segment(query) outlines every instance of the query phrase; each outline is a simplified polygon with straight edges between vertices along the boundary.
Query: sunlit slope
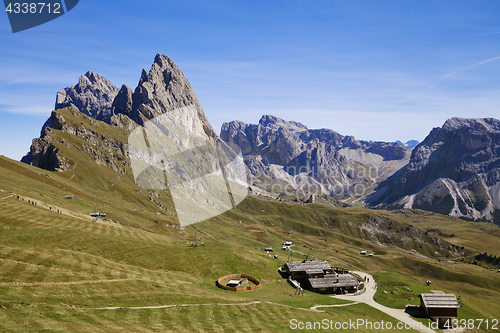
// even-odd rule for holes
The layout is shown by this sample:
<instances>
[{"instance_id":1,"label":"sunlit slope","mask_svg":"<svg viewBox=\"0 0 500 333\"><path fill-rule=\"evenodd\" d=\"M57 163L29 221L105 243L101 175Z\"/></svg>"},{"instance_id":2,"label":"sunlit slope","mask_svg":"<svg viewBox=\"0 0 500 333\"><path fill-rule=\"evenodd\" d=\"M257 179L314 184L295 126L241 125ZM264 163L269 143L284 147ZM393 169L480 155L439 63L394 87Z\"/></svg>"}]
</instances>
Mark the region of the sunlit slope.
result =
<instances>
[{"instance_id":1,"label":"sunlit slope","mask_svg":"<svg viewBox=\"0 0 500 333\"><path fill-rule=\"evenodd\" d=\"M410 285L415 292L381 299L386 305L398 307L402 304L418 304L417 293L438 289L456 293L460 289L465 308L459 311L461 318L493 318L500 310L500 274L483 267L470 264L477 252L500 255L499 228L491 224L475 223L417 210L387 211L335 207L318 204L291 204L248 197L237 208L203 222L180 229L169 191L149 191L136 186L124 155L106 148L106 144L126 139L127 130L76 116L69 110L60 111L71 128L81 128L80 135L52 129L51 141L71 167L63 171L48 171L0 157L0 293L0 331L37 332L45 330L70 332L233 331L259 332L286 331L292 318L308 321L327 319L341 321L364 314L374 321L387 319L383 313L360 305L333 308L325 314L303 310L317 304L333 304L339 301L324 295L307 294L299 299L294 296L295 291L276 270L290 257L294 260L309 258L327 259L331 265L370 272L389 272L397 275L380 275L382 285ZM245 273L261 280L262 288L245 294L220 290L215 285L216 278L230 273ZM106 307L137 307L172 305L158 309L100 310ZM106 218L95 221L89 216L94 209L106 211ZM293 253L281 250L281 242L294 241ZM272 245L279 259L270 258L262 248ZM193 247L195 230L198 240L203 246ZM374 257L360 256L362 250L374 253ZM83 133L93 130L97 142ZM432 280L432 286L424 286L425 280Z\"/></svg>"}]
</instances>

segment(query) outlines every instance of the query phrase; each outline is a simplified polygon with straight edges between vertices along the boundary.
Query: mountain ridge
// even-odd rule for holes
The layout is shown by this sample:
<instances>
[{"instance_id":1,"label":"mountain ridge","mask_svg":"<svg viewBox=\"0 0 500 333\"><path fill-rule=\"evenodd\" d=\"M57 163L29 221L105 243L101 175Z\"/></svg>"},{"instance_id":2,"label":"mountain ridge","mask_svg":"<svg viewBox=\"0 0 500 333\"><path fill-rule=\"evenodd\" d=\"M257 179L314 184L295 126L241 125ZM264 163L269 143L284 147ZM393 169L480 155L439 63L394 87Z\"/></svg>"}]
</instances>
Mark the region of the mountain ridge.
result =
<instances>
[{"instance_id":1,"label":"mountain ridge","mask_svg":"<svg viewBox=\"0 0 500 333\"><path fill-rule=\"evenodd\" d=\"M158 115L187 106L194 106L197 115L200 119L206 140L216 140L217 136L206 117L193 88L180 69L171 59L164 55L157 54L149 72L143 69L137 86L134 91L125 85L119 89L103 76L90 71L80 77L77 84L60 90L56 95L55 110L70 108L92 119L102 121L108 124L126 129L130 131ZM50 141L50 129L61 129L61 123L57 120L59 116L57 112L53 112L42 127L40 137L33 139L30 151L21 161L47 170L66 170L69 166L64 162L60 151ZM77 135L86 135L85 131L79 132L77 128L71 128L70 133Z\"/></svg>"},{"instance_id":2,"label":"mountain ridge","mask_svg":"<svg viewBox=\"0 0 500 333\"><path fill-rule=\"evenodd\" d=\"M225 122L221 128L220 138L231 146L239 147L256 184L264 177L272 180L273 184L260 184L261 188L274 187L278 190L273 194L280 195L287 191L302 191L306 194L329 195L338 199L359 199L376 183L385 178L404 165L410 154L409 149L395 143L360 141L351 136L344 136L333 130L327 129L309 129L301 123L285 120L269 115L263 115L258 124L246 124L240 121ZM356 194L351 191L357 186Z\"/></svg>"},{"instance_id":3,"label":"mountain ridge","mask_svg":"<svg viewBox=\"0 0 500 333\"><path fill-rule=\"evenodd\" d=\"M329 196L345 203L357 204L361 203L374 207L399 208L417 208L477 220L500 221L500 121L492 118L473 119L453 117L447 120L442 127L434 128L426 138L412 149L398 143L365 141L327 129L310 129L298 122L285 120L271 115L263 115L257 124L247 124L236 120L222 124L220 138L235 149L240 149L251 175L251 188L280 200L289 194L293 197L304 196L309 202L314 201L313 196ZM187 106L194 106L202 125L203 136L207 141L219 139L207 119L192 86L172 60L166 56L157 54L149 72L143 69L137 87L133 90L123 84L119 89L99 74L89 71L80 77L76 85L62 89L57 93L55 108L71 108L93 126L99 126L98 120L129 132L146 121L164 113ZM29 154L21 161L48 170L66 170L73 167L63 151L71 145L65 140L63 146L56 145L52 136L53 129L84 138L94 145L81 147L97 163L106 163L115 170L127 172L127 167L119 166L127 156L126 143L108 142L103 138L95 138L95 131L66 124L62 115L55 110L42 128L40 137L33 139ZM417 143L409 140L406 145Z\"/></svg>"},{"instance_id":4,"label":"mountain ridge","mask_svg":"<svg viewBox=\"0 0 500 333\"><path fill-rule=\"evenodd\" d=\"M374 206L419 208L476 220L483 219L499 223L500 195L500 120L489 118L455 118L448 119L441 127L434 128L426 138L413 150L409 163L381 185L379 189L366 200Z\"/></svg>"},{"instance_id":5,"label":"mountain ridge","mask_svg":"<svg viewBox=\"0 0 500 333\"><path fill-rule=\"evenodd\" d=\"M137 87L133 90L124 84L119 89L107 79L94 72L89 71L80 77L77 84L62 89L56 94L55 110L71 107L93 118L111 124L120 122L112 119L120 114L129 118L141 126L145 120L149 120L163 113L187 106L194 105L201 120L204 125L204 129L208 137L215 138L216 134L212 127L210 126L193 88L180 69L169 57L157 53L149 71L142 70ZM50 117L42 128L42 137L44 128L51 126Z\"/></svg>"},{"instance_id":6,"label":"mountain ridge","mask_svg":"<svg viewBox=\"0 0 500 333\"><path fill-rule=\"evenodd\" d=\"M417 140L410 140L404 143L401 141L399 140L395 141L395 142L403 146L411 149L415 148L415 146L419 144L419 141Z\"/></svg>"}]
</instances>

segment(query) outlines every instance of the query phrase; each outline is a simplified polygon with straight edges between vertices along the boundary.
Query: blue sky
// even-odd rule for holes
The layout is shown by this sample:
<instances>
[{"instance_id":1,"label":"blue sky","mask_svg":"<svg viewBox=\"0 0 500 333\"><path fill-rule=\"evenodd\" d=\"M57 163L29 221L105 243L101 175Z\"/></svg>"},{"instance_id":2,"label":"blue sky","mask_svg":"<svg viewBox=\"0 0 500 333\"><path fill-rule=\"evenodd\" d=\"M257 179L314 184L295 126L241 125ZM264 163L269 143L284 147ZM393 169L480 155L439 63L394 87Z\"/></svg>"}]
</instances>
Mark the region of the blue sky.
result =
<instances>
[{"instance_id":1,"label":"blue sky","mask_svg":"<svg viewBox=\"0 0 500 333\"><path fill-rule=\"evenodd\" d=\"M124 84L135 90L142 68L149 70L155 55L161 53L171 57L183 71L195 90L210 122L218 133L222 123L233 120L256 123L264 113L299 122L311 128L331 128L342 134L353 135L358 139L388 141L417 139L422 140L432 128L440 126L450 117L500 117L500 1L317 1L313 0L223 1L103 1L81 0L74 9L56 20L26 31L12 34L6 12L0 16L0 154L19 160L29 149L31 139L38 136L41 127L53 108L57 91L77 83L79 76L90 70L100 74L119 87Z\"/></svg>"}]
</instances>

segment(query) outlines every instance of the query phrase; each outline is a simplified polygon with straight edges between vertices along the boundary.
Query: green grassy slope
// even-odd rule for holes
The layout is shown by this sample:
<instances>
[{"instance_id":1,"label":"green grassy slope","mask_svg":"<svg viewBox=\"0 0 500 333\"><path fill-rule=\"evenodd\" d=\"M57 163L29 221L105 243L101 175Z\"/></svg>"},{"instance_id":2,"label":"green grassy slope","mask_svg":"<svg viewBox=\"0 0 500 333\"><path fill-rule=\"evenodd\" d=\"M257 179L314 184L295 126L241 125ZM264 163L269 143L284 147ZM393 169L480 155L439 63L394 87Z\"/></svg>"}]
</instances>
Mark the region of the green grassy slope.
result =
<instances>
[{"instance_id":1,"label":"green grassy slope","mask_svg":"<svg viewBox=\"0 0 500 333\"><path fill-rule=\"evenodd\" d=\"M300 321L344 321L364 315L372 321L386 320L388 316L359 304L317 312L306 310L313 305L344 303L326 295L307 293L299 298L294 296L295 291L276 270L287 260L289 253L281 250L281 243L288 240L295 242L293 260L302 260L305 253L310 258L327 259L330 264L379 274L381 291L408 285L415 292L396 295L376 294L379 303L399 308L407 304L418 304L418 293L436 288L455 293L460 289L464 307L458 311L460 318L494 319L500 311L500 274L469 263L476 252L499 254L499 228L493 225L468 222L441 215L417 211L376 211L357 208L337 208L321 204L303 205L247 197L237 208L209 220L181 229L173 212L173 201L168 191L147 191L134 185L130 170L123 163L124 173L117 172L108 166L96 164L91 155L82 152L89 139L53 130L52 140L73 168L62 172L50 172L0 157L0 332L156 332L181 331L222 332L241 331L248 332L291 331L289 321L294 318ZM252 292L236 293L218 289L214 283L219 276L244 272L259 279L263 287ZM101 134L123 140L127 131L100 123L98 127L66 110L62 112L67 122L90 128ZM106 219L93 222L89 215L95 204L108 214ZM272 245L279 259L270 259L261 248ZM191 247L196 229L205 246ZM373 257L360 256L361 249L376 253ZM158 309L132 309L128 307L169 306ZM433 280L430 288L424 285L425 280ZM100 309L106 307L124 307L111 310ZM118 154L104 149L104 154ZM73 195L74 199L65 199L65 195Z\"/></svg>"}]
</instances>

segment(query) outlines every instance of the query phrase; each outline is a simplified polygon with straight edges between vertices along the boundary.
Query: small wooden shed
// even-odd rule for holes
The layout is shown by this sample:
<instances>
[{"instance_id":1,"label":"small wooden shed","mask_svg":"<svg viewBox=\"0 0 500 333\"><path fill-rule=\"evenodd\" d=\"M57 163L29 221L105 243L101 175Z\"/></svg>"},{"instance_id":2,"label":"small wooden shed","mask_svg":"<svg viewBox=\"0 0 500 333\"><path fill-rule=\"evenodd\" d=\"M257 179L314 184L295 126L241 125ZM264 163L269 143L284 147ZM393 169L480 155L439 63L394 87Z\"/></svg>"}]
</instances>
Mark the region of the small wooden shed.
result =
<instances>
[{"instance_id":1,"label":"small wooden shed","mask_svg":"<svg viewBox=\"0 0 500 333\"><path fill-rule=\"evenodd\" d=\"M421 307L433 321L437 321L439 326L441 327L446 324L447 320L449 325L452 325L452 320L457 318L457 310L460 306L456 297L454 294L447 294L443 292L438 293L434 293L422 294L419 295L421 302L420 301Z\"/></svg>"}]
</instances>

